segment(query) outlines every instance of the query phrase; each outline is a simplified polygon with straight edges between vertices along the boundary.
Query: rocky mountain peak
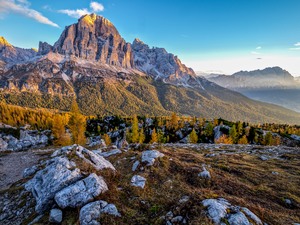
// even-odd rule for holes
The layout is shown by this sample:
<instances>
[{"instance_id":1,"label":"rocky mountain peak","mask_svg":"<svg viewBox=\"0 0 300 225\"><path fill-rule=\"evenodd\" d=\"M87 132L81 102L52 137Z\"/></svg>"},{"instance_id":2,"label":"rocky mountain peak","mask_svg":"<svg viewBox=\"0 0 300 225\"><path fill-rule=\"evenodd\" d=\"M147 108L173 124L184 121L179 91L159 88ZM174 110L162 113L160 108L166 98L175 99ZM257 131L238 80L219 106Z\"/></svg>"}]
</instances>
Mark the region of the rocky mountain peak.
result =
<instances>
[{"instance_id":1,"label":"rocky mountain peak","mask_svg":"<svg viewBox=\"0 0 300 225\"><path fill-rule=\"evenodd\" d=\"M15 47L8 42L4 37L0 37L0 60L4 62L6 65L6 63L10 65L17 64L21 62L23 62L33 58L35 55L36 57L36 51L33 49L26 49Z\"/></svg>"},{"instance_id":2,"label":"rocky mountain peak","mask_svg":"<svg viewBox=\"0 0 300 225\"><path fill-rule=\"evenodd\" d=\"M0 48L5 47L12 47L12 45L2 36L0 36Z\"/></svg>"},{"instance_id":3,"label":"rocky mountain peak","mask_svg":"<svg viewBox=\"0 0 300 225\"><path fill-rule=\"evenodd\" d=\"M233 75L233 76L238 77L251 77L256 76L254 77L262 76L271 78L272 77L285 78L292 79L293 81L293 76L287 71L281 68L281 67L276 66L274 67L268 67L262 70L246 71L241 71L234 74Z\"/></svg>"},{"instance_id":4,"label":"rocky mountain peak","mask_svg":"<svg viewBox=\"0 0 300 225\"><path fill-rule=\"evenodd\" d=\"M93 14L88 15L90 14L88 14L81 17L78 21L79 22L85 23L89 25L94 25L97 18L97 15L93 13Z\"/></svg>"},{"instance_id":5,"label":"rocky mountain peak","mask_svg":"<svg viewBox=\"0 0 300 225\"><path fill-rule=\"evenodd\" d=\"M59 39L54 45L53 51L65 55L72 55L76 57L99 62L101 63L128 68L133 68L133 58L130 44L125 42L125 41L111 22L103 17L94 14L82 16L78 21L78 23L66 27Z\"/></svg>"}]
</instances>

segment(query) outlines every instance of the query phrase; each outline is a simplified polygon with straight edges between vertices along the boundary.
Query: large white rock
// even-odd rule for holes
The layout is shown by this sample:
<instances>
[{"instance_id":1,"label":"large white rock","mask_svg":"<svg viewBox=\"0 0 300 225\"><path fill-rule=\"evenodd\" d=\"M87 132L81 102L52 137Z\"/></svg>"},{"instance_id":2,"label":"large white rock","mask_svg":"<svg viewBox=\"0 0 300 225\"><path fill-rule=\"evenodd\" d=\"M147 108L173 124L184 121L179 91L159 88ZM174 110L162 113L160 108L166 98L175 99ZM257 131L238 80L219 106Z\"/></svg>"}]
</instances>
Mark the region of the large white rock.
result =
<instances>
[{"instance_id":1,"label":"large white rock","mask_svg":"<svg viewBox=\"0 0 300 225\"><path fill-rule=\"evenodd\" d=\"M93 166L96 170L109 169L115 170L114 166L108 161L103 157L91 151L86 149L81 146L77 146L76 149L76 155L82 159L87 163L88 163Z\"/></svg>"},{"instance_id":2,"label":"large white rock","mask_svg":"<svg viewBox=\"0 0 300 225\"><path fill-rule=\"evenodd\" d=\"M251 211L247 208L243 207L241 210L242 212L254 222L257 224L255 225L261 225L263 224L261 220Z\"/></svg>"},{"instance_id":3,"label":"large white rock","mask_svg":"<svg viewBox=\"0 0 300 225\"><path fill-rule=\"evenodd\" d=\"M143 152L142 153L142 162L146 162L147 164L147 166L152 166L154 163L156 158L163 157L164 155L165 154L158 152L160 151L154 150L148 150Z\"/></svg>"},{"instance_id":4,"label":"large white rock","mask_svg":"<svg viewBox=\"0 0 300 225\"><path fill-rule=\"evenodd\" d=\"M231 225L250 225L250 223L246 216L241 212L238 212L234 214L230 214L228 219L228 223Z\"/></svg>"},{"instance_id":5,"label":"large white rock","mask_svg":"<svg viewBox=\"0 0 300 225\"><path fill-rule=\"evenodd\" d=\"M207 211L208 215L216 225L223 225L222 219L226 219L230 225L249 225L253 223L250 223L249 219L257 225L261 225L263 224L261 220L252 212L249 209L238 206L231 205L227 200L220 198L218 199L207 199L202 201L202 203L206 208L207 206ZM227 213L227 212L231 212L232 213Z\"/></svg>"},{"instance_id":6,"label":"large white rock","mask_svg":"<svg viewBox=\"0 0 300 225\"><path fill-rule=\"evenodd\" d=\"M113 155L120 154L123 152L119 149L113 149L115 150L110 150L112 151L98 153L99 155L106 158Z\"/></svg>"},{"instance_id":7,"label":"large white rock","mask_svg":"<svg viewBox=\"0 0 300 225\"><path fill-rule=\"evenodd\" d=\"M98 220L100 217L101 213L107 213L111 215L117 216L117 217L121 216L118 211L115 205L111 204L106 203L108 202L102 201L101 200L99 201L92 202L88 204L81 208L80 213L79 219L80 221L80 225L100 225L100 223Z\"/></svg>"},{"instance_id":8,"label":"large white rock","mask_svg":"<svg viewBox=\"0 0 300 225\"><path fill-rule=\"evenodd\" d=\"M1 138L0 139L0 151L6 151L8 146L8 143Z\"/></svg>"},{"instance_id":9,"label":"large white rock","mask_svg":"<svg viewBox=\"0 0 300 225\"><path fill-rule=\"evenodd\" d=\"M131 185L137 187L144 188L146 182L146 178L143 177L138 175L134 175L131 180Z\"/></svg>"},{"instance_id":10,"label":"large white rock","mask_svg":"<svg viewBox=\"0 0 300 225\"><path fill-rule=\"evenodd\" d=\"M72 185L65 188L58 192L55 196L55 200L59 207L62 208L71 207L73 208L82 206L91 201L102 193L108 190L107 184L105 182L102 176L97 176L95 173L91 174L86 178L82 180L78 181Z\"/></svg>"},{"instance_id":11,"label":"large white rock","mask_svg":"<svg viewBox=\"0 0 300 225\"><path fill-rule=\"evenodd\" d=\"M34 177L25 184L26 190L31 191L36 200L36 206L35 208L36 212L40 214L47 210L51 207L54 202L54 198L55 194L64 188L72 184L82 178L80 171L76 166L74 162L69 161L66 157L57 157L48 161L45 168L37 172Z\"/></svg>"},{"instance_id":12,"label":"large white rock","mask_svg":"<svg viewBox=\"0 0 300 225\"><path fill-rule=\"evenodd\" d=\"M219 224L221 221L221 219L225 217L227 213L226 209L227 210L229 208L230 204L228 201L222 198L218 198L220 199L207 199L202 201L203 206L207 207L208 215L212 220L215 224Z\"/></svg>"}]
</instances>

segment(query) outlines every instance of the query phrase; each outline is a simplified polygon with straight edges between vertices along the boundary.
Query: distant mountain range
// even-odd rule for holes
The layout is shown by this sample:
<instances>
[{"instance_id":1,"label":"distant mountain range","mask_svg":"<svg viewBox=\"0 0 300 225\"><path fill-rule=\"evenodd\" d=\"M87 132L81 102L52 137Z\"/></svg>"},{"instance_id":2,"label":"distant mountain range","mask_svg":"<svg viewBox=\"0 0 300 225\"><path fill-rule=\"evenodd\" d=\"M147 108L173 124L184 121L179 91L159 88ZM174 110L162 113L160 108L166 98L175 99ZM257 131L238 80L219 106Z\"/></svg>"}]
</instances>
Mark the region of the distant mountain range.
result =
<instances>
[{"instance_id":1,"label":"distant mountain range","mask_svg":"<svg viewBox=\"0 0 300 225\"><path fill-rule=\"evenodd\" d=\"M285 108L252 100L236 92L222 87L202 77L196 75L194 71L182 64L178 57L161 48L151 48L137 38L132 44L125 41L111 22L103 17L92 14L81 17L77 23L67 26L56 43L52 45L45 42L40 42L38 51L31 49L23 49L12 46L4 38L0 38L0 100L5 99L8 103L22 106L52 108L68 111L72 100L75 96L83 113L88 115L105 114L131 115L134 113L142 115L167 115L173 112L185 115L192 115L213 118L221 117L230 120L257 122L295 123L300 122L300 114Z\"/></svg>"},{"instance_id":2,"label":"distant mountain range","mask_svg":"<svg viewBox=\"0 0 300 225\"><path fill-rule=\"evenodd\" d=\"M273 67L271 68L267 68L263 70L247 71L241 71L229 76L227 75L209 75L207 79L219 85L232 90L237 91L245 95L250 98L261 101L276 104L300 112L300 79L294 77L287 71L279 67Z\"/></svg>"}]
</instances>

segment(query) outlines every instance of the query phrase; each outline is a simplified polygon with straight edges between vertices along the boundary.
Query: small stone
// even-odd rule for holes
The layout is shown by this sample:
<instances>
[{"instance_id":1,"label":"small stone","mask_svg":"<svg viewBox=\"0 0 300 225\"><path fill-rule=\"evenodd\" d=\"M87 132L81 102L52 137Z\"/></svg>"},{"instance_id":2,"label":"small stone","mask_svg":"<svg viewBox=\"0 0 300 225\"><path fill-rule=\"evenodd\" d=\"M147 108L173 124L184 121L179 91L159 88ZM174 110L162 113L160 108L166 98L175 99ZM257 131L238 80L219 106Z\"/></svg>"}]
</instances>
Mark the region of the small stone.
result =
<instances>
[{"instance_id":1,"label":"small stone","mask_svg":"<svg viewBox=\"0 0 300 225\"><path fill-rule=\"evenodd\" d=\"M292 205L292 201L289 199L285 199L285 203L289 205Z\"/></svg>"},{"instance_id":2,"label":"small stone","mask_svg":"<svg viewBox=\"0 0 300 225\"><path fill-rule=\"evenodd\" d=\"M263 155L259 157L262 161L264 161L268 160L268 157Z\"/></svg>"},{"instance_id":3,"label":"small stone","mask_svg":"<svg viewBox=\"0 0 300 225\"><path fill-rule=\"evenodd\" d=\"M188 196L183 196L179 201L180 204L183 204L189 201L190 197Z\"/></svg>"},{"instance_id":4,"label":"small stone","mask_svg":"<svg viewBox=\"0 0 300 225\"><path fill-rule=\"evenodd\" d=\"M167 216L165 216L167 220L171 220L174 216L174 215L172 211L170 211L165 215Z\"/></svg>"},{"instance_id":5,"label":"small stone","mask_svg":"<svg viewBox=\"0 0 300 225\"><path fill-rule=\"evenodd\" d=\"M183 221L183 217L181 216L177 216L171 219L172 224L173 223L178 223Z\"/></svg>"},{"instance_id":6,"label":"small stone","mask_svg":"<svg viewBox=\"0 0 300 225\"><path fill-rule=\"evenodd\" d=\"M199 177L206 179L211 179L211 177L210 173L205 167L204 165L203 167L203 171L198 174Z\"/></svg>"},{"instance_id":7,"label":"small stone","mask_svg":"<svg viewBox=\"0 0 300 225\"><path fill-rule=\"evenodd\" d=\"M50 212L49 222L56 223L61 223L62 221L62 211L59 209L52 209Z\"/></svg>"},{"instance_id":8,"label":"small stone","mask_svg":"<svg viewBox=\"0 0 300 225\"><path fill-rule=\"evenodd\" d=\"M132 167L132 170L133 172L136 171L137 167L138 167L140 163L137 159L137 161L135 161Z\"/></svg>"},{"instance_id":9,"label":"small stone","mask_svg":"<svg viewBox=\"0 0 300 225\"><path fill-rule=\"evenodd\" d=\"M165 154L158 152L160 151L152 150L147 150L142 153L142 162L146 162L147 164L147 166L152 166L154 163L156 158L163 157L164 155Z\"/></svg>"},{"instance_id":10,"label":"small stone","mask_svg":"<svg viewBox=\"0 0 300 225\"><path fill-rule=\"evenodd\" d=\"M81 208L80 213L79 219L81 225L100 225L99 221L98 220L100 217L101 213L105 213L119 217L120 216L121 216L117 209L115 205L111 204L109 204L106 202L101 200L99 201L92 202L88 204Z\"/></svg>"},{"instance_id":11,"label":"small stone","mask_svg":"<svg viewBox=\"0 0 300 225\"><path fill-rule=\"evenodd\" d=\"M138 175L134 175L131 180L131 184L132 186L139 187L143 189L145 185L146 180L147 179L143 177Z\"/></svg>"}]
</instances>

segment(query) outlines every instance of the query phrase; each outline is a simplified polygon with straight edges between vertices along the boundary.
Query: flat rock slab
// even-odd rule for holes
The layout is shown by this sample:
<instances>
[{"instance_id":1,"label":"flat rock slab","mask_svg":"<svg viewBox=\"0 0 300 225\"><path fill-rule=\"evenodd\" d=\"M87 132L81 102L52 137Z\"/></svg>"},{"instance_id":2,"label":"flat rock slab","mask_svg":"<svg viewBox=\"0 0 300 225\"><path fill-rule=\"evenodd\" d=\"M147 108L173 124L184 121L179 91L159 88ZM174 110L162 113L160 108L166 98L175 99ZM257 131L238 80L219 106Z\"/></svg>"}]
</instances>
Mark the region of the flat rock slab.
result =
<instances>
[{"instance_id":1,"label":"flat rock slab","mask_svg":"<svg viewBox=\"0 0 300 225\"><path fill-rule=\"evenodd\" d=\"M64 208L68 207L72 207L73 208L82 206L91 201L96 197L102 193L108 190L107 184L105 182L102 176L97 176L95 173L91 174L86 178L82 180L78 181L72 185L63 189L57 193L56 192L55 199L55 200L59 207Z\"/></svg>"}]
</instances>

